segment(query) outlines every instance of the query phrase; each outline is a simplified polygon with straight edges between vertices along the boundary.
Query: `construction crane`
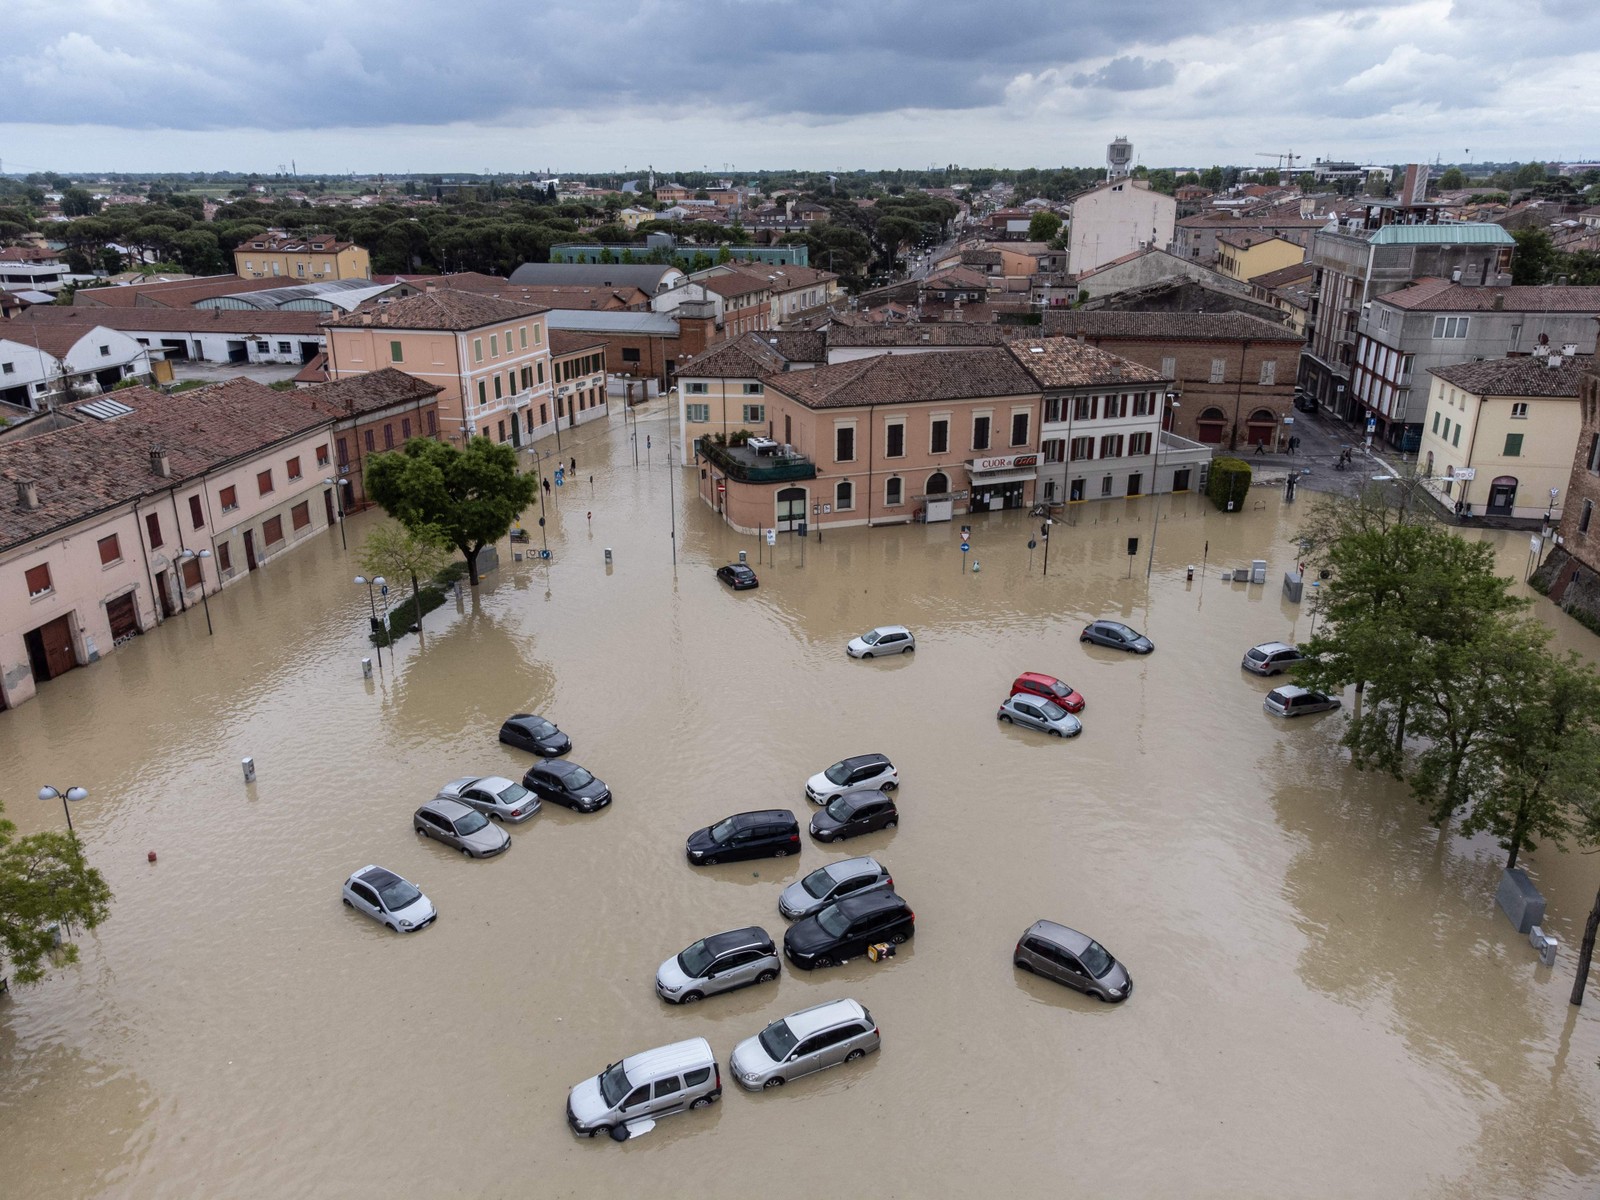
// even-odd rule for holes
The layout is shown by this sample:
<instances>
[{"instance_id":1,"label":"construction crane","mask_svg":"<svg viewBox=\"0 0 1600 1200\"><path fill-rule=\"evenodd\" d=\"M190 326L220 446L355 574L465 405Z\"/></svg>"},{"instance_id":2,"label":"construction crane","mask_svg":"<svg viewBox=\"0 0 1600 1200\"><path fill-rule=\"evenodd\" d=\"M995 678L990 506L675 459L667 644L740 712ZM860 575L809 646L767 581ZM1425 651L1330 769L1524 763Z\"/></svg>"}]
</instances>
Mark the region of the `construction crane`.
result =
<instances>
[{"instance_id":1,"label":"construction crane","mask_svg":"<svg viewBox=\"0 0 1600 1200\"><path fill-rule=\"evenodd\" d=\"M1303 156L1296 155L1291 152L1280 153L1264 152L1257 152L1256 156L1271 158L1278 162L1279 170L1285 173L1293 173L1295 162L1303 158Z\"/></svg>"}]
</instances>

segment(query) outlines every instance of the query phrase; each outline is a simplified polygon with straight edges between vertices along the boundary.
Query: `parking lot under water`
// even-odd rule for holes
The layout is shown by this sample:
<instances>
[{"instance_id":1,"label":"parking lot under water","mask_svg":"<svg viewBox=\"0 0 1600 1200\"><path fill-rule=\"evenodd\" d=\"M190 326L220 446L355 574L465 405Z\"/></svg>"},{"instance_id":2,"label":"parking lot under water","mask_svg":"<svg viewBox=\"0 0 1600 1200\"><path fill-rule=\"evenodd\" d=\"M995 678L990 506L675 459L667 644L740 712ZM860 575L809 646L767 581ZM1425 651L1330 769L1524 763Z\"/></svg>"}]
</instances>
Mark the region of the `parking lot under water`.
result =
<instances>
[{"instance_id":1,"label":"parking lot under water","mask_svg":"<svg viewBox=\"0 0 1600 1200\"><path fill-rule=\"evenodd\" d=\"M1563 948L1548 970L1492 903L1504 855L1491 843L1434 831L1400 784L1349 768L1338 714L1283 722L1262 712L1267 683L1238 669L1251 643L1309 636L1312 613L1280 596L1308 492L1289 507L1268 487L1231 517L1196 496L1164 497L1148 579L1153 499L1085 504L1054 531L1048 577L1025 512L972 516L972 554L959 552L959 524L847 530L770 549L721 525L661 459L667 425L659 407L640 421L640 466L620 415L563 439L579 470L548 506L551 563L502 561L477 594L439 609L365 682L367 594L350 582L370 515L278 559L210 602L216 635L191 611L0 717L5 814L26 832L61 826L61 808L34 799L42 784L88 788L73 820L116 895L111 920L83 939L83 961L0 1001L0 1192L9 1197L622 1196L1012 1195L1494 1197L1591 1195L1600 1151L1600 988L1582 1010L1567 1004L1577 943L1600 876L1600 859L1542 849L1526 857ZM917 936L887 963L855 962L676 1009L653 994L655 966L701 935L756 922L781 938L778 891L820 863L860 852L879 856L916 912ZM520 776L530 760L494 740L503 716L531 709L556 719L617 800L595 817L546 806L499 859L471 862L411 833L411 811L448 779L473 772ZM885 751L902 773L899 828L785 859L691 869L682 852L688 831L738 810L785 805L805 820L804 779L838 757ZM623 1145L574 1139L562 1119L567 1088L625 1054L701 1034L723 1062L724 1100ZM733 1044L782 1014L843 994L865 1002L883 1029L882 1053L767 1094L741 1094L725 1068ZM1130 1003L1108 1007L1012 969L1015 938L1039 916L1088 930L1129 966L1137 987ZM414 879L439 906L435 926L401 938L339 905L341 880L371 862ZM1060 675L1087 697L1083 735L1065 742L996 723L1011 678L1028 669ZM918 653L888 662L847 660L846 638L885 621L911 625ZM1080 645L1077 632L1094 615L1127 620L1157 643L1143 659ZM761 588L728 593L712 574L745 548ZM1525 574L1527 537L1492 533L1506 575ZM1564 645L1593 656L1596 640L1538 600ZM1265 587L1222 582L1220 569L1269 560ZM671 561L669 474L677 511L677 569Z\"/></svg>"}]
</instances>

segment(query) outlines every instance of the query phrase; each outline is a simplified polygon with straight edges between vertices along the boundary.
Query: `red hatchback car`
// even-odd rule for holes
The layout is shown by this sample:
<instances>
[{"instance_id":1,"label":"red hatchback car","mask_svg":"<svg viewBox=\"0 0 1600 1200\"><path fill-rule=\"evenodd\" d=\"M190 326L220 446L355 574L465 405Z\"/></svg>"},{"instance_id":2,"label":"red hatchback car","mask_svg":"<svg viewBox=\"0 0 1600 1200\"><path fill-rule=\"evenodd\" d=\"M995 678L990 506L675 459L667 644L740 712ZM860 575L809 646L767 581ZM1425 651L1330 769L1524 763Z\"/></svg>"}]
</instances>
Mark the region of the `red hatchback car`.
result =
<instances>
[{"instance_id":1,"label":"red hatchback car","mask_svg":"<svg viewBox=\"0 0 1600 1200\"><path fill-rule=\"evenodd\" d=\"M1086 702L1082 696L1063 681L1045 674L1029 672L1021 675L1011 685L1010 695L1024 694L1050 700L1069 712L1076 714L1084 708Z\"/></svg>"}]
</instances>

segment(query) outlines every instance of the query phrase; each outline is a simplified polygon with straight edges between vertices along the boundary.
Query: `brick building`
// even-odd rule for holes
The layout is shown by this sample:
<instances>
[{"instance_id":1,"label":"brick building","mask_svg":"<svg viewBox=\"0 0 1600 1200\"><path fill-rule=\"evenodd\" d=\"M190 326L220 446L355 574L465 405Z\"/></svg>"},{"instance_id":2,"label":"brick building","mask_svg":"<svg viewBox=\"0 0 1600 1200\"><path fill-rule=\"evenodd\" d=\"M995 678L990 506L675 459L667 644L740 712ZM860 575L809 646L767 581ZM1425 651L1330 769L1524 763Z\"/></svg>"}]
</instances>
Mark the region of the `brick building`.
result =
<instances>
[{"instance_id":1,"label":"brick building","mask_svg":"<svg viewBox=\"0 0 1600 1200\"><path fill-rule=\"evenodd\" d=\"M1565 608L1582 610L1589 617L1592 628L1600 618L1600 491L1600 371L1592 359L1579 384L1578 399L1581 428L1568 481L1556 545L1534 579L1535 585L1547 585L1549 598Z\"/></svg>"}]
</instances>

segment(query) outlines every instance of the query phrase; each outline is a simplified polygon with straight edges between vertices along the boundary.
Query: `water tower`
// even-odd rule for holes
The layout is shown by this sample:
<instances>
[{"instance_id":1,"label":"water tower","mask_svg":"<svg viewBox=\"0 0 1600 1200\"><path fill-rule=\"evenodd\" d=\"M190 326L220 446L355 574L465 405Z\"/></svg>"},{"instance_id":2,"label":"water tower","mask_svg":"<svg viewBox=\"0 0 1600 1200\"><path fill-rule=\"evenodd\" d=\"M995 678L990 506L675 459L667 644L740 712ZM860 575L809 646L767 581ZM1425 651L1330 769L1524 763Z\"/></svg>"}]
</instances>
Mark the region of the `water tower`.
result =
<instances>
[{"instance_id":1,"label":"water tower","mask_svg":"<svg viewBox=\"0 0 1600 1200\"><path fill-rule=\"evenodd\" d=\"M1123 136L1118 136L1107 147L1107 180L1123 179L1128 176L1133 155L1133 145Z\"/></svg>"}]
</instances>

